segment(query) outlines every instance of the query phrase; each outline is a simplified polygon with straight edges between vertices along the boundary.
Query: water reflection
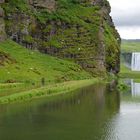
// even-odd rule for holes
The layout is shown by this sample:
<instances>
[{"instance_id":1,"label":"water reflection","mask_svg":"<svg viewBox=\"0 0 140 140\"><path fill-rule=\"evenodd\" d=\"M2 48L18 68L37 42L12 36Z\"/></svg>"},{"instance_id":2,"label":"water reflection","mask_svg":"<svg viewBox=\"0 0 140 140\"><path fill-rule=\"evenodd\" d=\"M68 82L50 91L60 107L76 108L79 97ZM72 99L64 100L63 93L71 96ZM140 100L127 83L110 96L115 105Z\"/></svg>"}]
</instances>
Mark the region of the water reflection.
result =
<instances>
[{"instance_id":1,"label":"water reflection","mask_svg":"<svg viewBox=\"0 0 140 140\"><path fill-rule=\"evenodd\" d=\"M117 117L116 117L112 120L111 124L114 124L114 129L115 133L114 136L119 140L139 140L140 138L140 130L139 132L140 128L140 103L122 101L121 103L120 112Z\"/></svg>"},{"instance_id":2,"label":"water reflection","mask_svg":"<svg viewBox=\"0 0 140 140\"><path fill-rule=\"evenodd\" d=\"M112 83L107 85L103 84L97 84L80 90L69 94L38 100L16 105L15 104L11 105L4 106L0 106L0 138L3 140L41 140L45 139L52 140L115 140L140 140L140 100L136 102L133 96L138 94L132 94L131 90L126 93L119 93L116 88L116 84L114 80ZM127 80L127 83L133 87L131 88L135 88L136 84L134 84L134 81ZM134 97L138 100L137 96ZM138 90L133 90L133 92Z\"/></svg>"},{"instance_id":3,"label":"water reflection","mask_svg":"<svg viewBox=\"0 0 140 140\"><path fill-rule=\"evenodd\" d=\"M97 85L88 87L89 88L84 88L80 90L75 93L66 95L62 95L56 100L49 101L45 99L36 101L29 103L23 104L16 106L17 105L6 106L0 107L0 136L2 140L13 140L17 139L22 140L37 140L41 139L58 140L104 140L108 137L108 140L113 140L110 138L115 137L111 134L114 133L114 126L111 122L117 115L119 113L120 105L120 96L116 89L115 91L109 88L113 86L98 84ZM8 136L7 134L8 131Z\"/></svg>"},{"instance_id":4,"label":"water reflection","mask_svg":"<svg viewBox=\"0 0 140 140\"><path fill-rule=\"evenodd\" d=\"M140 97L140 83L136 82L134 81L136 80L130 79L126 79L125 82L126 85L129 85L127 86L131 88L129 89L125 92L124 96L127 96L131 95L133 97Z\"/></svg>"},{"instance_id":5,"label":"water reflection","mask_svg":"<svg viewBox=\"0 0 140 140\"><path fill-rule=\"evenodd\" d=\"M132 71L140 71L140 53L138 52L134 52L136 53L132 53L132 61L131 59L132 63L131 61L131 67Z\"/></svg>"},{"instance_id":6,"label":"water reflection","mask_svg":"<svg viewBox=\"0 0 140 140\"><path fill-rule=\"evenodd\" d=\"M132 96L136 97L134 96L140 96L140 83L137 83L133 81L135 80L131 80L131 92Z\"/></svg>"},{"instance_id":7,"label":"water reflection","mask_svg":"<svg viewBox=\"0 0 140 140\"><path fill-rule=\"evenodd\" d=\"M111 130L107 132L110 132L107 136L105 140L136 140L140 139L140 103L139 92L140 94L140 85L139 83L135 83L134 80L126 80L126 82L131 88L127 92L121 93L120 100L120 108L119 113L115 115L112 119L110 119L109 123L106 123L110 126L107 126L107 129L111 128L109 129Z\"/></svg>"}]
</instances>

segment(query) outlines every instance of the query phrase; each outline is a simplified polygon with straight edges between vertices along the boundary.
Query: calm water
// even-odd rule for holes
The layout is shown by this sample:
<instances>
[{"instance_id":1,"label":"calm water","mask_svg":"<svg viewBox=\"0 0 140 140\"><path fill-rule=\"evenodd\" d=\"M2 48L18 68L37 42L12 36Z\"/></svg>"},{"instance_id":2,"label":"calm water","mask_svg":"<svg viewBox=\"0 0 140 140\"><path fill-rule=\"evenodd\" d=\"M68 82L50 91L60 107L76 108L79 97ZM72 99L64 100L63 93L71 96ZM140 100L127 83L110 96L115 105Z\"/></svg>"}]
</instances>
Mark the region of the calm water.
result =
<instances>
[{"instance_id":1,"label":"calm water","mask_svg":"<svg viewBox=\"0 0 140 140\"><path fill-rule=\"evenodd\" d=\"M47 99L43 99L25 103L20 105L0 106L0 140L140 140L140 103L139 97L135 97L135 98L131 95L131 91L126 93L120 93L116 90L112 90L113 88L108 85L104 85L99 84L79 90L75 93L60 96Z\"/></svg>"}]
</instances>

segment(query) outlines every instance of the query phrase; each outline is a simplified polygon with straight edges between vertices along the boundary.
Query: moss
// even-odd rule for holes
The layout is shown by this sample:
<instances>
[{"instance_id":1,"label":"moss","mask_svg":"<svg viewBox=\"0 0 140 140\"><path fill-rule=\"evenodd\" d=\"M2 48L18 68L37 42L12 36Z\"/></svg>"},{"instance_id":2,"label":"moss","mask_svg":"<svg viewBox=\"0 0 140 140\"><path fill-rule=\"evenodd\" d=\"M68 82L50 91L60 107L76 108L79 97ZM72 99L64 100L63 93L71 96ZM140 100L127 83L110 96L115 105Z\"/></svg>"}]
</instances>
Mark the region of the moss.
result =
<instances>
[{"instance_id":1,"label":"moss","mask_svg":"<svg viewBox=\"0 0 140 140\"><path fill-rule=\"evenodd\" d=\"M33 37L29 35L27 35L24 37L24 41L28 43L33 43L34 41Z\"/></svg>"},{"instance_id":2,"label":"moss","mask_svg":"<svg viewBox=\"0 0 140 140\"><path fill-rule=\"evenodd\" d=\"M59 39L50 38L52 39L48 41L48 46L57 48L61 48L61 45L59 41L57 40Z\"/></svg>"},{"instance_id":3,"label":"moss","mask_svg":"<svg viewBox=\"0 0 140 140\"><path fill-rule=\"evenodd\" d=\"M107 68L110 72L111 68L112 70L117 66L115 65L119 65L120 61L119 63L120 51L120 46L118 41L117 40L117 39L114 34L114 31L112 30L115 30L106 23L104 24L105 30L105 34L104 39L105 37L106 52L106 60Z\"/></svg>"},{"instance_id":4,"label":"moss","mask_svg":"<svg viewBox=\"0 0 140 140\"><path fill-rule=\"evenodd\" d=\"M27 4L27 0L7 0L2 6L4 9L7 15L9 13L17 12L22 11L20 12L25 12L29 11L29 5Z\"/></svg>"}]
</instances>

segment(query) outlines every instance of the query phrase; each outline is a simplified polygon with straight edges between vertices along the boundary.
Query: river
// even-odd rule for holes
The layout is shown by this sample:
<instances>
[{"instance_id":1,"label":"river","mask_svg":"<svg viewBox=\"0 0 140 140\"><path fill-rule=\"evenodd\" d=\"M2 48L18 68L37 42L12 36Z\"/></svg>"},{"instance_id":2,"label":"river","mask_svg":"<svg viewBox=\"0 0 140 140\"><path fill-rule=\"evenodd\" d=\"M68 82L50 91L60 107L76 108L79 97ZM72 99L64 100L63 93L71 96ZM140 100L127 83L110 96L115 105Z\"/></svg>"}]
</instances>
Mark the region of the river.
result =
<instances>
[{"instance_id":1,"label":"river","mask_svg":"<svg viewBox=\"0 0 140 140\"><path fill-rule=\"evenodd\" d=\"M140 109L139 96L133 96L130 90L125 93L120 93L113 87L109 85L101 84L95 84L97 85L90 86L69 94L61 95L56 97L44 98L19 104L3 105L0 106L0 139L3 140L138 140L140 137Z\"/></svg>"}]
</instances>

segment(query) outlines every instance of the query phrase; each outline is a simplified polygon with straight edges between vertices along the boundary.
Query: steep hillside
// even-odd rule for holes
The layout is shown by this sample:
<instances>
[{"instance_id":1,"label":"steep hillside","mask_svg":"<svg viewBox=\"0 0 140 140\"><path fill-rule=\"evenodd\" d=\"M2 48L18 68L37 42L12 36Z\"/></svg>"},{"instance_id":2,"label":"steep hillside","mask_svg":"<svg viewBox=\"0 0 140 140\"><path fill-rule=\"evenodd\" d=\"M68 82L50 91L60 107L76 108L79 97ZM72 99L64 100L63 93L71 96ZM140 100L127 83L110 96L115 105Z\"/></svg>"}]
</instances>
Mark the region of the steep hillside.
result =
<instances>
[{"instance_id":1,"label":"steep hillside","mask_svg":"<svg viewBox=\"0 0 140 140\"><path fill-rule=\"evenodd\" d=\"M40 53L38 51L34 51L28 50L17 44L12 41L7 41L0 43L0 82L33 82L31 83L40 82L40 84L43 77L46 83L53 83L65 81L70 80L77 80L91 78L90 74L89 74L83 70L82 70L80 66L74 63L67 61L66 61Z\"/></svg>"},{"instance_id":2,"label":"steep hillside","mask_svg":"<svg viewBox=\"0 0 140 140\"><path fill-rule=\"evenodd\" d=\"M27 48L33 49L37 49L44 53L66 59L71 60L79 64L86 70L90 72L94 75L104 75L108 72L112 72L116 73L119 72L119 68L120 58L119 60L120 52L120 39L119 35L115 29L114 25L110 16L110 6L107 0L102 0L41 0L6 0L5 2L1 1L5 14L5 25L7 36ZM3 13L1 9L1 17L2 21ZM3 31L3 37L5 36Z\"/></svg>"}]
</instances>

